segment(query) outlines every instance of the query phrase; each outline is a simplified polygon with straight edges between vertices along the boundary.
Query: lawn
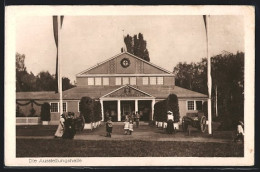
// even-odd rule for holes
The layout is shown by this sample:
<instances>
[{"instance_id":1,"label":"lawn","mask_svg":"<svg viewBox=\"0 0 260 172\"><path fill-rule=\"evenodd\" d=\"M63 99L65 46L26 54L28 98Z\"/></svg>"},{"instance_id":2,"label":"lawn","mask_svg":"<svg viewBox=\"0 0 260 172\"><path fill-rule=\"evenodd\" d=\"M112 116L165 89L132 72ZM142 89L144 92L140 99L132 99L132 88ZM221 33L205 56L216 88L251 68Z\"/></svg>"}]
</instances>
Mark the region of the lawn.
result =
<instances>
[{"instance_id":1,"label":"lawn","mask_svg":"<svg viewBox=\"0 0 260 172\"><path fill-rule=\"evenodd\" d=\"M242 143L232 143L233 131L218 131L214 130L213 135L209 135L196 130L192 130L190 137L187 133L180 131L172 135L166 134L165 130L151 126L143 125L138 128L135 128L132 136L128 136L124 135L123 125L114 125L113 128L112 138L105 138L105 129L104 125L91 131L89 130L85 130L77 133L74 140L53 139L54 133L58 126L16 126L16 135L18 136L16 140L16 149L17 157L243 157L244 148ZM223 142L217 142L218 139L226 140ZM207 142L204 140L216 140L212 142Z\"/></svg>"},{"instance_id":2,"label":"lawn","mask_svg":"<svg viewBox=\"0 0 260 172\"><path fill-rule=\"evenodd\" d=\"M177 141L179 142L163 141L145 141L137 140L125 141L103 140L88 141L78 140L46 139L17 139L17 148L16 152L18 157L243 157L243 144L232 143L213 143L191 142L185 142Z\"/></svg>"}]
</instances>

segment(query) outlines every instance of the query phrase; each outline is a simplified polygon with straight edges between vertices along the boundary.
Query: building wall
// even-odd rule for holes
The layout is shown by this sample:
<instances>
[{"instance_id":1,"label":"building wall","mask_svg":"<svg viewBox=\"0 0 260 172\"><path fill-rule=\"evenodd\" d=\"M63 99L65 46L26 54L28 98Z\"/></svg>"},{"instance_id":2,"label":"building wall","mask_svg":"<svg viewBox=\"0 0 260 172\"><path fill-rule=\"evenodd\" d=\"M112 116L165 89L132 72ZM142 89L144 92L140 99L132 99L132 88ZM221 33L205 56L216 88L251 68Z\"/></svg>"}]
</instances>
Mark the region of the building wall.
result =
<instances>
[{"instance_id":1,"label":"building wall","mask_svg":"<svg viewBox=\"0 0 260 172\"><path fill-rule=\"evenodd\" d=\"M19 106L20 110L20 112L24 114L26 117L30 116L30 110L32 109L31 102L30 104L23 106L17 104L15 104ZM34 108L36 112L35 111L35 116L38 116L39 118L41 110L41 106L39 106L35 104L33 104L33 108ZM23 104L27 103L29 100L21 100L23 101L18 101L18 103ZM47 101L42 100L40 101L36 101L37 103L42 104Z\"/></svg>"},{"instance_id":2,"label":"building wall","mask_svg":"<svg viewBox=\"0 0 260 172\"><path fill-rule=\"evenodd\" d=\"M92 74L168 74L168 73L160 69L134 57L128 54L123 54L121 55L108 61L93 68L82 74L85 74L83 75ZM129 59L130 63L129 67L126 68L122 67L121 62L123 58L125 58Z\"/></svg>"},{"instance_id":3,"label":"building wall","mask_svg":"<svg viewBox=\"0 0 260 172\"><path fill-rule=\"evenodd\" d=\"M77 86L87 86L96 87L96 85L88 85L88 77L78 77L76 78L77 84ZM172 86L174 86L174 81L175 83L174 77L171 77L163 76L163 85ZM115 86L116 84L116 77L112 76L107 77L109 78L109 85L102 85L105 87L111 86ZM143 77L141 76L137 76L136 78L136 82L137 86L143 86ZM123 77L132 77L127 75L122 77L120 75L121 79ZM93 77L92 75L90 78L101 77L97 75L98 76ZM155 86L153 85L147 84L149 85L144 85L147 86ZM150 79L147 75L148 79L149 82L150 80ZM161 85L156 85L157 87ZM101 78L103 78L102 76ZM123 85L122 83L121 85Z\"/></svg>"},{"instance_id":4,"label":"building wall","mask_svg":"<svg viewBox=\"0 0 260 172\"><path fill-rule=\"evenodd\" d=\"M67 112L73 112L76 114L74 115L79 115L78 104L78 102L81 100L63 100L63 103L67 102ZM25 116L29 116L31 108L31 104L24 106L19 106L21 110L25 115ZM58 112L51 112L51 121L59 121L60 115L60 113ZM38 106L34 104L33 107L36 111L35 115L36 114L39 118L40 116L41 110L41 106ZM35 101L38 103L43 104L44 102L53 103L57 103L60 101L56 100L42 100L40 101ZM22 104L29 102L28 101L30 100L26 100L22 101L17 101Z\"/></svg>"}]
</instances>

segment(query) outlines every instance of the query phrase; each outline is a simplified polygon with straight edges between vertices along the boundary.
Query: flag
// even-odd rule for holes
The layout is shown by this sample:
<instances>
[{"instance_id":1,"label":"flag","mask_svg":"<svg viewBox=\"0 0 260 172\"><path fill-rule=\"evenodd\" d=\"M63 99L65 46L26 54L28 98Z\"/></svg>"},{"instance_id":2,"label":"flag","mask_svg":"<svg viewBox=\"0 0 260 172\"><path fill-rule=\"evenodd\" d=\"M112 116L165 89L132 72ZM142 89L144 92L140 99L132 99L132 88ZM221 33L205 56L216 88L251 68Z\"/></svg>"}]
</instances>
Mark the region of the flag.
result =
<instances>
[{"instance_id":1,"label":"flag","mask_svg":"<svg viewBox=\"0 0 260 172\"><path fill-rule=\"evenodd\" d=\"M59 83L58 76L58 52L59 54L58 49L58 37L59 33L58 33L59 31L62 27L64 16L60 16L60 29L58 26L58 16L53 16L53 26L54 38L57 49L56 62L56 68L55 79L56 83L55 92L58 93L58 87Z\"/></svg>"},{"instance_id":2,"label":"flag","mask_svg":"<svg viewBox=\"0 0 260 172\"><path fill-rule=\"evenodd\" d=\"M206 33L207 55L207 74L208 82L207 80L208 90L208 130L209 134L212 134L212 128L211 124L212 122L211 105L211 93L212 87L211 70L211 59L209 54L208 41L208 20L207 22L208 17L205 15L203 15L203 17Z\"/></svg>"},{"instance_id":3,"label":"flag","mask_svg":"<svg viewBox=\"0 0 260 172\"><path fill-rule=\"evenodd\" d=\"M208 84L207 82L208 86L208 90L209 98L211 98L212 83L211 74L211 63L208 47L208 31L207 20L207 16L205 15L203 15L204 23L205 25L206 35L207 51L207 58L208 66L207 64L208 68Z\"/></svg>"}]
</instances>

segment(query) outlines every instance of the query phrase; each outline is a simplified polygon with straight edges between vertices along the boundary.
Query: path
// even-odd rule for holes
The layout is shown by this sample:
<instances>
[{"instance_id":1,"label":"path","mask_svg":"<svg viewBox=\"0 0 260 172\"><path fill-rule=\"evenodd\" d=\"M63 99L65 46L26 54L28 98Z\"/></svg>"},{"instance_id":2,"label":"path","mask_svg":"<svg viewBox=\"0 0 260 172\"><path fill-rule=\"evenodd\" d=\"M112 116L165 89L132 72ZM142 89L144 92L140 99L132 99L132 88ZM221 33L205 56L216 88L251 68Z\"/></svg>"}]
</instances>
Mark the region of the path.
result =
<instances>
[{"instance_id":1,"label":"path","mask_svg":"<svg viewBox=\"0 0 260 172\"><path fill-rule=\"evenodd\" d=\"M84 131L75 135L74 140L115 140L119 141L130 140L154 141L174 141L201 142L206 142L225 143L232 142L232 137L226 138L218 138L210 136L206 134L203 134L197 131L193 131L190 137L189 135L188 137L187 133L182 132L178 132L172 135L166 134L164 130L155 127L145 126L140 126L139 128L135 128L135 130L132 135L125 135L123 134L123 130L121 125L114 125L113 130L112 136L111 138L105 137L105 129L104 125L92 131ZM44 136L40 136L34 135L35 136L27 135L19 135L15 138L20 139L54 139L54 137L49 135Z\"/></svg>"}]
</instances>

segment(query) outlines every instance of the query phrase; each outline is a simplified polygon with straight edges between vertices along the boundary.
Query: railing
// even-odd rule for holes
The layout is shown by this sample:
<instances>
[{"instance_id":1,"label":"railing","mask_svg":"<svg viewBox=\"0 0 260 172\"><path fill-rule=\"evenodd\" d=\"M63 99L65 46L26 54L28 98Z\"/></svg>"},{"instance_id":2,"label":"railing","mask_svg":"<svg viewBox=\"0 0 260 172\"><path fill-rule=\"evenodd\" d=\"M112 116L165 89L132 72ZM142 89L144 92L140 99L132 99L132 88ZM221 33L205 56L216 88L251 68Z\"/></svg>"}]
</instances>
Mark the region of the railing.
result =
<instances>
[{"instance_id":1,"label":"railing","mask_svg":"<svg viewBox=\"0 0 260 172\"><path fill-rule=\"evenodd\" d=\"M40 117L16 117L16 125L39 125L41 121L40 122Z\"/></svg>"}]
</instances>

